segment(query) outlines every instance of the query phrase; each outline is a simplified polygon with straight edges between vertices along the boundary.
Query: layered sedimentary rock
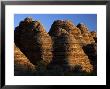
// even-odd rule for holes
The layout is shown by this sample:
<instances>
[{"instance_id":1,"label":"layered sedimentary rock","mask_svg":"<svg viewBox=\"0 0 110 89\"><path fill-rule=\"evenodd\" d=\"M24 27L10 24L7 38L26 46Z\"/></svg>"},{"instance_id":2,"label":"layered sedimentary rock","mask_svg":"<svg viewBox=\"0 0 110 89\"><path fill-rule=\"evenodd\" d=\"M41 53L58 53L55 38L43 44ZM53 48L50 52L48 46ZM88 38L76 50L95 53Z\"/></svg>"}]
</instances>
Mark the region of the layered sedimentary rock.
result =
<instances>
[{"instance_id":1,"label":"layered sedimentary rock","mask_svg":"<svg viewBox=\"0 0 110 89\"><path fill-rule=\"evenodd\" d=\"M93 69L96 73L97 69L97 36L96 32L92 31L93 32L90 32L86 25L82 23L78 24L77 26L81 31L81 35L82 33L83 38L86 42L85 45L82 46L82 48L90 60L90 61L93 66Z\"/></svg>"},{"instance_id":2,"label":"layered sedimentary rock","mask_svg":"<svg viewBox=\"0 0 110 89\"><path fill-rule=\"evenodd\" d=\"M36 75L65 75L65 72L67 76L68 74L67 72L74 74L75 71L90 73L91 73L95 70L96 72L97 60L96 62L97 56L97 39L96 32L89 32L88 28L83 24L82 23L75 26L71 21L67 20L57 20L53 23L49 32L49 33L46 32L42 24L38 21L33 21L32 18L28 17L30 18L25 18L24 20L20 22L19 26L15 28L14 34L15 36L15 44L20 50L29 60L33 65L34 66L36 66ZM15 58L16 60L16 55Z\"/></svg>"},{"instance_id":3,"label":"layered sedimentary rock","mask_svg":"<svg viewBox=\"0 0 110 89\"><path fill-rule=\"evenodd\" d=\"M60 35L62 31L66 31L65 30L70 34L74 35L75 39L79 41L80 45L82 45L86 43L86 42L83 38L82 33L81 35L81 30L74 25L70 20L55 20L57 21L53 21L55 22L53 23L49 32L50 36L55 36L53 37Z\"/></svg>"},{"instance_id":4,"label":"layered sedimentary rock","mask_svg":"<svg viewBox=\"0 0 110 89\"><path fill-rule=\"evenodd\" d=\"M86 44L90 44L95 42L93 38L86 25L82 23L78 24L77 26L81 31L81 35L82 33L83 38L86 42Z\"/></svg>"},{"instance_id":5,"label":"layered sedimentary rock","mask_svg":"<svg viewBox=\"0 0 110 89\"><path fill-rule=\"evenodd\" d=\"M40 63L38 62L43 60L43 62L47 65L52 59L52 43L51 38L47 33L42 25L39 21L33 21L32 18L25 18L23 22L22 20L17 28L16 26L14 33L16 35L14 35L15 37L15 41L16 47L17 45L20 49L28 58L34 65L37 65L37 63Z\"/></svg>"},{"instance_id":6,"label":"layered sedimentary rock","mask_svg":"<svg viewBox=\"0 0 110 89\"><path fill-rule=\"evenodd\" d=\"M14 45L14 75L34 75L35 71L36 73L36 69L35 65L33 65L25 55L21 52L19 48Z\"/></svg>"},{"instance_id":7,"label":"layered sedimentary rock","mask_svg":"<svg viewBox=\"0 0 110 89\"><path fill-rule=\"evenodd\" d=\"M62 65L64 66L62 67L67 66L71 69L69 70L73 69L74 71L74 67L78 65L81 66L82 70L81 68L82 71L91 72L93 70L93 66L91 65L87 55L85 54L80 45L82 43L78 42L82 40L78 38L79 34L81 36L80 30L76 27L75 28L75 24L74 26L71 21L63 21L57 20L59 21L55 21L53 24L51 29L49 33L52 37L54 43L53 47L54 53L53 52L54 56L53 64L59 64L60 66ZM76 36L78 37L75 37Z\"/></svg>"},{"instance_id":8,"label":"layered sedimentary rock","mask_svg":"<svg viewBox=\"0 0 110 89\"><path fill-rule=\"evenodd\" d=\"M84 52L85 52L90 60L90 61L93 66L93 69L96 73L97 69L97 43L90 43L92 44L88 44L84 46L83 47Z\"/></svg>"}]
</instances>

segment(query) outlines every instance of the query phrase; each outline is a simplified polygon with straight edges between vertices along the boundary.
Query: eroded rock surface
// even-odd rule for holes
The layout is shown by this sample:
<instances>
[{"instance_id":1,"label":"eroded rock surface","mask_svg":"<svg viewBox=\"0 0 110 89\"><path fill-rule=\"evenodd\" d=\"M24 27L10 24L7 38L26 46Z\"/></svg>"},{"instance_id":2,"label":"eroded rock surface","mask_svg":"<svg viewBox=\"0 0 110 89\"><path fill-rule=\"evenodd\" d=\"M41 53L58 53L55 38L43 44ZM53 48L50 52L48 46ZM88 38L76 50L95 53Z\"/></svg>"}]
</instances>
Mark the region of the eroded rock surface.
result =
<instances>
[{"instance_id":1,"label":"eroded rock surface","mask_svg":"<svg viewBox=\"0 0 110 89\"><path fill-rule=\"evenodd\" d=\"M96 74L97 67L96 62L97 64L97 37L96 32L90 32L86 25L85 25L81 23L76 26L70 21L68 20L58 20L54 21L48 34L47 32L46 32L42 24L38 21L33 21L33 19L29 17L27 18L24 19L24 20L20 22L19 26L16 27L14 33L15 39L15 45L19 48L22 53L21 55L25 55L27 59L26 60L28 59L33 66L36 66L35 70L36 70L35 76L36 75L74 75L75 72L82 73L89 73L89 74L94 72L94 70ZM17 53L16 50L15 48L15 53ZM16 60L16 55L15 57L15 62ZM20 60L23 60L21 57Z\"/></svg>"}]
</instances>

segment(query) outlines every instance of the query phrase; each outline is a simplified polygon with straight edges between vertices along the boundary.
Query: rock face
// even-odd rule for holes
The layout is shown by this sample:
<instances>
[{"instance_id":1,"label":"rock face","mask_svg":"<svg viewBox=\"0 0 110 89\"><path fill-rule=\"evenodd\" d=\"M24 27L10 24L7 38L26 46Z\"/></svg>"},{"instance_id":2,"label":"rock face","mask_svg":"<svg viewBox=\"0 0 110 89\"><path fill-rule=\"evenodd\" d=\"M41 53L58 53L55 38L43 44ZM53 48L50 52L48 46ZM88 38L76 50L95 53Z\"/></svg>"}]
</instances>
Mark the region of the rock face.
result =
<instances>
[{"instance_id":1,"label":"rock face","mask_svg":"<svg viewBox=\"0 0 110 89\"><path fill-rule=\"evenodd\" d=\"M86 44L90 44L95 42L91 34L86 26L87 25L85 25L82 23L78 24L77 26L81 31L81 35L82 33L83 38L86 42Z\"/></svg>"},{"instance_id":2,"label":"rock face","mask_svg":"<svg viewBox=\"0 0 110 89\"><path fill-rule=\"evenodd\" d=\"M80 38L77 36L81 36L81 33L79 29L72 24L72 22L68 21L61 21L57 20L59 21L55 21L53 24L51 29L49 33L52 37L54 44L53 48L54 52L53 55L54 53L54 60L52 60L56 63L52 63L56 65L59 64L60 66L63 65L63 66L68 65L69 69L74 71L74 67L78 65L81 66L82 70L81 68L81 71L91 72L93 70L93 66L91 65L87 55L84 52L80 45L80 44L84 44L83 42L85 41L82 39L78 39ZM80 41L82 40L84 41Z\"/></svg>"},{"instance_id":3,"label":"rock face","mask_svg":"<svg viewBox=\"0 0 110 89\"><path fill-rule=\"evenodd\" d=\"M14 32L15 36L15 44L21 51L29 60L32 64L36 66L36 75L45 75L45 74L48 75L74 75L75 72L81 73L82 72L89 73L89 74L94 72L95 70L95 74L96 76L97 64L97 39L96 32L89 32L88 28L83 24L78 24L76 27L71 21L67 20L57 20L53 23L49 32L50 33L47 33L42 25L39 21L33 21L32 18L25 18L24 21L21 21L18 27L16 27ZM44 70L41 68L44 68L46 72L42 71ZM40 71L38 74L38 70L40 69ZM43 67L41 66L42 64L43 66Z\"/></svg>"},{"instance_id":4,"label":"rock face","mask_svg":"<svg viewBox=\"0 0 110 89\"><path fill-rule=\"evenodd\" d=\"M93 69L96 73L97 71L97 44L96 43L92 43L90 44L85 45L87 46L83 46L83 49L84 51L87 55L90 60L90 61L93 66Z\"/></svg>"},{"instance_id":5,"label":"rock face","mask_svg":"<svg viewBox=\"0 0 110 89\"><path fill-rule=\"evenodd\" d=\"M97 42L97 36L96 32L92 31L91 34L93 38L95 41L96 44Z\"/></svg>"},{"instance_id":6,"label":"rock face","mask_svg":"<svg viewBox=\"0 0 110 89\"><path fill-rule=\"evenodd\" d=\"M75 38L78 42L79 40L80 45L82 45L86 43L86 42L83 38L81 32L81 30L74 25L71 21L67 20L55 20L57 21L53 21L55 22L53 23L51 28L49 32L50 36L54 36L54 37L59 35L63 32L68 32L70 34L74 35Z\"/></svg>"},{"instance_id":7,"label":"rock face","mask_svg":"<svg viewBox=\"0 0 110 89\"><path fill-rule=\"evenodd\" d=\"M90 60L91 64L93 65L93 69L95 72L96 74L97 70L97 36L96 32L93 31L91 32L90 33L87 27L87 26L82 23L78 24L77 26L81 31L81 35L82 33L83 38L86 42L82 47L84 51Z\"/></svg>"},{"instance_id":8,"label":"rock face","mask_svg":"<svg viewBox=\"0 0 110 89\"><path fill-rule=\"evenodd\" d=\"M14 45L14 75L19 75L17 76L22 75L34 75L34 74L36 70L35 66L28 60L30 59L26 59L28 58L21 52L19 48Z\"/></svg>"},{"instance_id":9,"label":"rock face","mask_svg":"<svg viewBox=\"0 0 110 89\"><path fill-rule=\"evenodd\" d=\"M32 18L26 18L25 20L20 22L19 26L15 28L15 41L16 47L17 45L20 49L27 57L34 65L37 65L37 61L38 62L42 60L46 61L45 62L45 64L46 64L50 63L48 62L52 60L52 42L51 37L47 34L42 25L43 24L39 24L41 23L37 21L33 21Z\"/></svg>"}]
</instances>

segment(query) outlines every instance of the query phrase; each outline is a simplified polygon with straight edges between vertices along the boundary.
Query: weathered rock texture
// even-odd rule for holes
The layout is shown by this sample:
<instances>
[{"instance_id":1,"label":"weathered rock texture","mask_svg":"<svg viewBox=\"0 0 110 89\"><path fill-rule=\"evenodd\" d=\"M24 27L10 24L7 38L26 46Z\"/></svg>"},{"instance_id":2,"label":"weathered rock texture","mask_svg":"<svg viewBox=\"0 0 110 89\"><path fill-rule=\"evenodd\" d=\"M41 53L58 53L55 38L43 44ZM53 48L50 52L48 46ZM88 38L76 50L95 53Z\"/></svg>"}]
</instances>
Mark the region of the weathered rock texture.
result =
<instances>
[{"instance_id":1,"label":"weathered rock texture","mask_svg":"<svg viewBox=\"0 0 110 89\"><path fill-rule=\"evenodd\" d=\"M77 26L81 31L81 35L82 33L83 38L86 42L86 44L90 44L95 42L92 35L89 31L87 27L87 26L82 23L80 24L77 25Z\"/></svg>"},{"instance_id":2,"label":"weathered rock texture","mask_svg":"<svg viewBox=\"0 0 110 89\"><path fill-rule=\"evenodd\" d=\"M63 32L68 32L70 34L74 35L75 38L78 42L79 40L80 45L82 45L86 43L86 42L83 38L82 33L81 35L81 30L74 25L71 21L67 20L55 20L57 21L53 21L55 22L53 23L51 28L49 32L50 36L54 36L54 37L59 35Z\"/></svg>"},{"instance_id":3,"label":"weathered rock texture","mask_svg":"<svg viewBox=\"0 0 110 89\"><path fill-rule=\"evenodd\" d=\"M26 59L28 58L21 52L19 48L14 45L14 74L19 76L20 75L34 75L35 71L36 73L36 69L35 66L28 60L30 59Z\"/></svg>"},{"instance_id":4,"label":"weathered rock texture","mask_svg":"<svg viewBox=\"0 0 110 89\"><path fill-rule=\"evenodd\" d=\"M88 28L83 24L78 24L76 27L71 21L67 20L57 20L53 23L49 32L49 33L46 32L42 25L39 21L33 21L32 18L27 18L23 20L25 21L21 21L18 27L16 27L14 32L15 34L15 44L30 61L32 64L36 66L36 75L74 75L75 72L82 73L81 75L83 75L83 72L91 74L95 72L95 76L96 74L97 66L96 62L97 64L97 39L96 32L89 32Z\"/></svg>"},{"instance_id":5,"label":"weathered rock texture","mask_svg":"<svg viewBox=\"0 0 110 89\"><path fill-rule=\"evenodd\" d=\"M36 64L40 62L39 61L43 60L44 61L46 65L52 60L52 42L51 38L44 29L42 25L43 24L39 24L41 23L37 21L33 21L32 18L26 18L25 20L20 22L19 26L17 27L16 28L14 34L15 32L15 41L16 47L17 45L20 49L27 57L34 65L38 65Z\"/></svg>"},{"instance_id":6,"label":"weathered rock texture","mask_svg":"<svg viewBox=\"0 0 110 89\"><path fill-rule=\"evenodd\" d=\"M92 31L91 34L93 38L95 41L96 44L97 42L97 36L96 32Z\"/></svg>"},{"instance_id":7,"label":"weathered rock texture","mask_svg":"<svg viewBox=\"0 0 110 89\"><path fill-rule=\"evenodd\" d=\"M82 70L81 68L81 71L91 72L93 70L93 66L90 64L90 60L89 60L87 55L84 52L81 46L79 45L84 44L84 40L85 41L83 38L79 38L82 37L80 29L79 29L74 25L73 25L71 21L64 21L58 20L54 22L51 29L49 33L51 36L53 40L54 44L53 48L54 52L53 55L54 53L54 60L52 60L56 62L54 63L55 65L60 63L60 67L62 65L68 65L70 70L72 69L74 71L75 66L81 66ZM62 61L64 62L61 62Z\"/></svg>"}]
</instances>

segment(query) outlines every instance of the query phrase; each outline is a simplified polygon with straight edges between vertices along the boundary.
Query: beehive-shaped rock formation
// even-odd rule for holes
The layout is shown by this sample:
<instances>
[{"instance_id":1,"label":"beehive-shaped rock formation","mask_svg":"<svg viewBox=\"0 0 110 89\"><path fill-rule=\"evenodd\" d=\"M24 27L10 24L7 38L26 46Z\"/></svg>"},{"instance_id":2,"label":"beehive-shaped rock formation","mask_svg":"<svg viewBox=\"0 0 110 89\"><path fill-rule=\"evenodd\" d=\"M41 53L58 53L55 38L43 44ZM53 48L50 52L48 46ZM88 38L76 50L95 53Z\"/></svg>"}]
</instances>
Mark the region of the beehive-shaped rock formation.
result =
<instances>
[{"instance_id":1,"label":"beehive-shaped rock formation","mask_svg":"<svg viewBox=\"0 0 110 89\"><path fill-rule=\"evenodd\" d=\"M93 38L86 25L82 23L78 24L77 26L81 31L81 35L82 33L83 38L86 42L86 44L90 44L95 42Z\"/></svg>"},{"instance_id":2,"label":"beehive-shaped rock formation","mask_svg":"<svg viewBox=\"0 0 110 89\"><path fill-rule=\"evenodd\" d=\"M90 59L89 61L88 57L84 52L81 47L79 42L76 40L72 34L67 34L69 35L65 35L64 37L66 41L66 48L65 46L66 50L65 53L68 63L68 65L71 67L69 68L74 70L75 66L81 66L82 70L81 68L82 71L91 72L93 69L93 67L90 63Z\"/></svg>"},{"instance_id":3,"label":"beehive-shaped rock formation","mask_svg":"<svg viewBox=\"0 0 110 89\"><path fill-rule=\"evenodd\" d=\"M55 21L53 24L51 29L49 33L52 37L54 43L53 47L54 53L53 52L54 56L53 64L57 65L55 64L64 65L62 66L66 65L67 67L67 64L70 68L70 69L72 68L73 70L75 66L78 65L82 67L82 71L91 72L93 70L93 66L91 65L89 60L87 56L82 49L80 45L82 43L78 42L81 40L77 37L80 36L77 34L80 34L81 37L81 34L79 29L72 24L72 22L68 21L63 21L57 20L59 21ZM74 37L77 36L76 38Z\"/></svg>"},{"instance_id":4,"label":"beehive-shaped rock formation","mask_svg":"<svg viewBox=\"0 0 110 89\"><path fill-rule=\"evenodd\" d=\"M16 46L18 46L20 49L28 58L34 65L37 65L37 62L44 60L42 61L46 64L48 64L52 59L52 43L51 38L47 33L40 22L38 21L33 21L32 18L28 18L24 19L24 21L21 21L18 27L16 27L14 32L15 36L14 34L15 38L15 42Z\"/></svg>"},{"instance_id":5,"label":"beehive-shaped rock formation","mask_svg":"<svg viewBox=\"0 0 110 89\"><path fill-rule=\"evenodd\" d=\"M77 41L79 41L80 45L82 45L86 43L86 42L83 38L82 33L81 35L81 30L74 25L70 20L55 20L57 21L53 21L55 22L53 23L49 32L50 36L55 36L53 37L58 36L60 35L63 30L64 32L64 28L69 34L75 35L74 36Z\"/></svg>"},{"instance_id":6,"label":"beehive-shaped rock formation","mask_svg":"<svg viewBox=\"0 0 110 89\"><path fill-rule=\"evenodd\" d=\"M81 35L82 33L83 38L86 42L82 47L84 51L90 60L90 61L93 66L93 69L96 73L97 69L97 35L95 31L90 32L86 25L82 23L78 24L77 26L81 31Z\"/></svg>"},{"instance_id":7,"label":"beehive-shaped rock formation","mask_svg":"<svg viewBox=\"0 0 110 89\"><path fill-rule=\"evenodd\" d=\"M16 64L19 65L18 62L19 60L17 59L20 59L21 62L20 67L22 65L22 61L29 59L27 63L27 61L24 63L26 63L30 66L29 68L33 70L34 68L36 71L37 72L33 74L38 75L70 75L68 74L74 75L75 70L76 71L90 73L91 73L95 71L96 74L97 62L97 37L96 32L89 32L88 28L83 24L82 23L75 26L71 21L67 20L58 20L54 21L48 34L47 32L46 32L42 24L38 21L33 21L33 19L29 17L28 17L19 23L19 26L16 27L14 31L14 41L16 46L15 47L15 55L19 53L20 52L21 58L17 56L15 56L15 70L16 72L16 69L19 69L19 66L17 67L16 68ZM16 51L17 46L20 50L18 51ZM23 71L28 70L26 69ZM24 68L28 68L26 67L25 67Z\"/></svg>"}]
</instances>

